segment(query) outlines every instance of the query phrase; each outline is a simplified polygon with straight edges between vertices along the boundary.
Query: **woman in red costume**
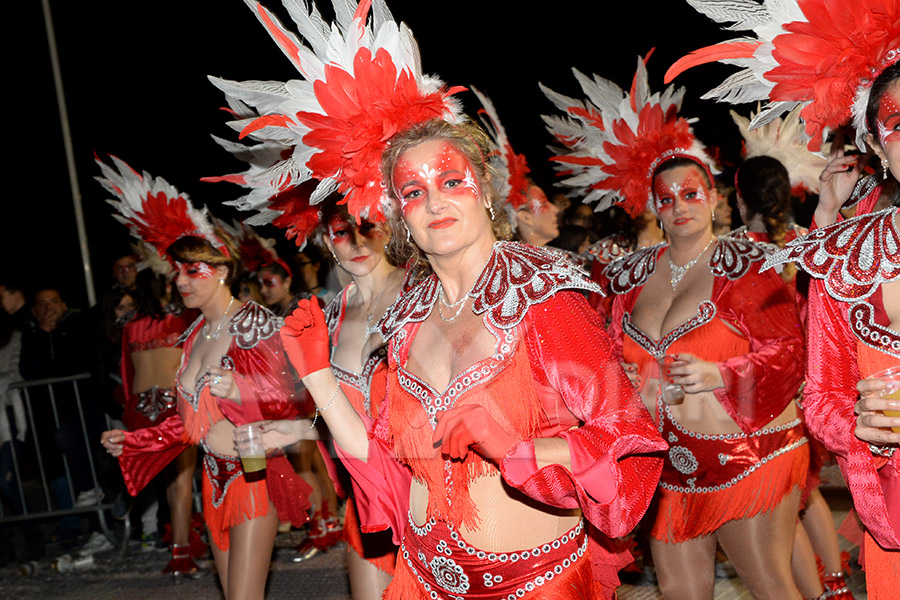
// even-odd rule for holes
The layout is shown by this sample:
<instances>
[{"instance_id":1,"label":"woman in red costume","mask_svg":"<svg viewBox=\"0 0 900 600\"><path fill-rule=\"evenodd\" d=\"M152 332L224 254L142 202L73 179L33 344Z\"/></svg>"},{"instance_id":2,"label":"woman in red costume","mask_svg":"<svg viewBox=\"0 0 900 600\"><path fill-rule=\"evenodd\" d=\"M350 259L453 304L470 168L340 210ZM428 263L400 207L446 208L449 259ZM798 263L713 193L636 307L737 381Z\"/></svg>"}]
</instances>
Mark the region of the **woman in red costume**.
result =
<instances>
[{"instance_id":1,"label":"woman in red costume","mask_svg":"<svg viewBox=\"0 0 900 600\"><path fill-rule=\"evenodd\" d=\"M122 336L121 376L125 399L122 419L128 431L134 431L160 423L175 414L176 396L174 387L175 377L182 355L182 349L176 346L178 339L196 317L196 312L186 310L179 298L172 293L172 284L166 281L166 277L146 268L137 274L137 316L125 325ZM163 572L171 572L175 578L198 573L198 568L193 559L206 553L205 545L199 539L191 540L192 492L193 475L197 457L196 446L189 446L166 468L166 496L170 510L172 533L172 558Z\"/></svg>"},{"instance_id":2,"label":"woman in red costume","mask_svg":"<svg viewBox=\"0 0 900 600\"><path fill-rule=\"evenodd\" d=\"M604 273L615 296L609 333L670 449L662 473L650 541L660 588L666 598L713 598L715 580L714 565L717 543L725 551L754 598L799 598L789 566L801 484L809 462L806 443L794 399L802 379L802 332L792 296L776 273L759 273L764 248L748 241L712 237L713 212L717 199L708 158L684 119L677 116L683 91L650 95L644 63L641 59L630 93L596 76L584 90L593 98L622 98L608 106L589 106L588 113L602 115L602 128L592 118L582 121L583 139L589 143L569 142L570 153L556 159L575 168L572 178L591 183L587 200L618 201L633 215L641 215L649 200L670 242L640 250L610 264ZM553 93L547 94L574 119L583 113ZM681 392L681 402L664 396L663 378ZM592 156L593 148L604 148L605 156Z\"/></svg>"},{"instance_id":3,"label":"woman in red costume","mask_svg":"<svg viewBox=\"0 0 900 600\"><path fill-rule=\"evenodd\" d=\"M301 525L306 521L308 487L293 471L283 454L269 456L262 476L245 477L232 439L236 425L274 418L289 418L297 414L292 377L277 333L280 322L266 309L252 303L239 304L231 295L229 287L238 264L218 230L214 230L202 212L191 209L187 199L162 180L140 175L117 159L118 173L102 164L104 187L122 200L114 203L135 234L173 261L178 273L175 284L187 308L199 309L201 315L181 337L185 347L175 379L177 412L161 423L135 431L112 430L104 433L101 440L111 455L118 456L129 492L134 494L189 445L202 445L205 451L203 474L203 514L210 536L216 566L226 599L263 599L268 565L279 519Z\"/></svg>"},{"instance_id":4,"label":"woman in red costume","mask_svg":"<svg viewBox=\"0 0 900 600\"><path fill-rule=\"evenodd\" d=\"M392 214L392 243L415 250L432 273L403 295L381 319L381 333L388 341L387 392L369 438L365 424L344 393L331 367L328 328L317 303L302 302L280 331L287 352L328 426L353 477L365 492L357 498L362 526L390 524L400 549L393 579L384 596L390 599L484 597L611 598L615 592L618 570L628 558L606 549L610 537L624 534L636 524L649 502L662 459L651 454L665 447L612 353L609 338L579 291L597 289L574 267L550 252L500 240L510 233L488 160L494 152L484 131L463 121L454 93L421 72L415 42L406 26L396 24L379 0L368 23L369 1L364 1L351 15L345 3L335 3L336 23L327 42L313 32L322 30L321 17L291 11L299 29L310 35L306 49L263 8L255 5L256 14L305 78L287 85L264 84L283 98L262 98L258 82L212 81L228 93L267 112L244 126L244 134L295 142L296 146L265 178L247 172L247 185L285 186L285 172L298 179L312 175L321 182L312 197L324 199L337 186L352 216L376 222L383 218L382 206ZM269 426L266 444L277 448L302 436L308 424L283 420Z\"/></svg>"},{"instance_id":5,"label":"woman in red costume","mask_svg":"<svg viewBox=\"0 0 900 600\"><path fill-rule=\"evenodd\" d=\"M329 205L322 210L323 231L316 231L317 241L331 253L336 263L352 280L327 307L325 314L331 345L331 366L343 392L366 425L368 435L372 436L372 425L379 416L386 389L387 360L386 349L377 324L381 317L403 292L405 272L391 265L385 254L385 245L389 238L387 226L363 220L358 226L352 217L335 205ZM373 532L363 534L354 498L364 494L366 490L358 490L347 501L344 523L344 537L350 549L347 563L352 597L356 600L379 600L394 572L397 550L388 531L376 532L370 524L366 530ZM391 525L385 522L383 530Z\"/></svg>"},{"instance_id":6,"label":"woman in red costume","mask_svg":"<svg viewBox=\"0 0 900 600\"><path fill-rule=\"evenodd\" d=\"M855 510L865 528L860 561L865 569L868 597L879 600L896 597L900 576L900 453L896 452L900 434L888 429L900 427L900 418L885 416L882 411L900 408L896 399L882 398L883 383L866 377L900 363L900 216L897 180L900 174L900 67L894 63L872 85L866 119L868 142L882 163L883 182L858 203L858 217L817 229L787 247L780 260L793 260L813 277L809 297L808 337L809 361L804 406L810 429L835 455L853 496ZM859 176L860 158L836 152L823 174L822 205L816 212L817 226L837 218L837 209L849 198ZM877 208L879 202L891 204L885 208Z\"/></svg>"},{"instance_id":7,"label":"woman in red costume","mask_svg":"<svg viewBox=\"0 0 900 600\"><path fill-rule=\"evenodd\" d=\"M791 243L771 263L793 260L813 277L809 293L807 385L803 404L809 429L835 455L854 498L854 505L866 530L861 559L866 570L868 598L895 598L900 584L900 458L895 452L900 435L883 429L900 423L879 413L895 401L878 398L877 384L861 379L900 362L900 295L897 290L900 267L897 207L870 212L881 197L895 200L900 164L897 124L900 120L897 61L900 56L900 4L894 0L866 0L849 5L822 0L799 0L789 3L767 3L748 21L737 4L711 14L719 22L736 21L735 29L752 29L756 39L747 35L696 51L676 62L667 77L700 63L722 60L745 68L708 94L727 101L767 101L766 108L753 122L761 125L788 108L800 107L810 150L819 151L827 133L852 123L858 148L871 147L881 160L884 184L867 193L861 180L856 196L861 197L856 218L832 225L844 200L850 197L866 161L843 153L843 144L836 139L830 160L821 175L822 189L813 225L821 228ZM860 401L857 386L864 394Z\"/></svg>"}]
</instances>

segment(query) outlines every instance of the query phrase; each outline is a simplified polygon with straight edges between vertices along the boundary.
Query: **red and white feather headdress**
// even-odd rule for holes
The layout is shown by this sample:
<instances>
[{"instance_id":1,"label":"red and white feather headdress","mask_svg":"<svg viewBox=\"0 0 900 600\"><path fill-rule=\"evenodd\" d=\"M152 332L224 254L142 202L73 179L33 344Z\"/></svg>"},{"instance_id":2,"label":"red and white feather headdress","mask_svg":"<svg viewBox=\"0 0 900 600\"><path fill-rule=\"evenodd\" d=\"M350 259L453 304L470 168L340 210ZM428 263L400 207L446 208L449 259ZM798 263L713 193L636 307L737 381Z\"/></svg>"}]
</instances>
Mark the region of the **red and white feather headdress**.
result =
<instances>
[{"instance_id":1,"label":"red and white feather headdress","mask_svg":"<svg viewBox=\"0 0 900 600\"><path fill-rule=\"evenodd\" d=\"M865 112L872 81L887 67L900 57L900 2L893 0L766 0L761 4L753 0L687 0L695 9L719 23L731 23L726 29L751 31L756 37L741 37L697 50L676 62L666 74L666 82L692 66L718 61L739 66L741 70L702 97L735 103L769 100L769 105L751 121L752 129L762 125L800 105L810 151L818 151L827 132L852 121L856 130L858 147L863 148L866 131Z\"/></svg>"},{"instance_id":2,"label":"red and white feather headdress","mask_svg":"<svg viewBox=\"0 0 900 600\"><path fill-rule=\"evenodd\" d=\"M701 142L696 139L687 120L678 116L684 94L684 88L676 90L672 85L661 93L651 94L644 59L638 58L637 69L630 91L625 92L614 83L594 75L592 80L573 68L575 76L587 97L583 102L564 96L540 85L545 94L566 116L543 116L547 128L566 149L566 153L550 159L563 165L560 170L567 177L561 183L587 192L583 203L597 203L597 210L604 210L619 203L633 218L643 213L649 203L653 208L652 177L657 167L666 160L679 157L689 158L708 171L711 180L715 171L713 163Z\"/></svg>"},{"instance_id":3,"label":"red and white feather headdress","mask_svg":"<svg viewBox=\"0 0 900 600\"><path fill-rule=\"evenodd\" d=\"M506 207L513 212L517 210L527 202L527 192L529 185L527 176L530 171L525 156L520 154L516 154L512 147L495 107L490 99L474 87L470 86L471 91L476 95L483 107L478 113L486 131L494 143L498 160L494 161L496 170L500 176L500 180L497 191L505 199ZM515 216L510 214L510 223L517 223Z\"/></svg>"},{"instance_id":4,"label":"red and white feather headdress","mask_svg":"<svg viewBox=\"0 0 900 600\"><path fill-rule=\"evenodd\" d=\"M745 159L760 156L769 156L779 161L785 167L789 174L791 186L795 193L801 192L818 193L820 184L819 177L827 161L822 157L808 150L804 141L803 126L799 116L799 109L795 108L783 117L777 118L755 129L751 129L751 122L756 116L744 117L732 110L730 113L743 138L743 155Z\"/></svg>"},{"instance_id":5,"label":"red and white feather headdress","mask_svg":"<svg viewBox=\"0 0 900 600\"><path fill-rule=\"evenodd\" d=\"M357 6L355 0L334 0L335 24L326 23L315 7L302 0L282 0L306 45L293 33L282 26L276 17L259 3L244 0L299 72L303 79L280 82L249 81L240 83L211 77L212 82L226 94L254 108L261 115L240 124L241 136L287 147L289 151L267 169L243 173L241 184L263 189L261 196L269 198L311 179L319 180L309 202L315 205L336 190L342 194L351 214L374 221L383 220L382 204L386 197L380 170L381 156L392 136L412 126L433 119L459 122L461 109L452 96L463 88L447 89L440 80L422 74L417 45L407 25L395 23L383 0L364 0Z\"/></svg>"},{"instance_id":6,"label":"red and white feather headdress","mask_svg":"<svg viewBox=\"0 0 900 600\"><path fill-rule=\"evenodd\" d=\"M217 226L230 237L237 248L244 270L250 273L256 273L265 266L278 263L290 276L292 272L288 265L279 257L275 248L276 242L273 238L263 238L249 225L236 219L229 224L221 220L216 220Z\"/></svg>"},{"instance_id":7,"label":"red and white feather headdress","mask_svg":"<svg viewBox=\"0 0 900 600\"><path fill-rule=\"evenodd\" d=\"M94 177L105 189L117 198L107 200L119 212L114 217L129 228L132 235L155 249L159 256L171 260L166 254L166 249L179 238L190 235L204 238L225 256L230 256L227 246L216 234L205 207L200 209L194 208L186 194L180 192L162 178L155 178L148 173L139 173L122 160L111 155L111 159L116 168L112 168L95 156L95 162L100 166L103 177Z\"/></svg>"}]
</instances>

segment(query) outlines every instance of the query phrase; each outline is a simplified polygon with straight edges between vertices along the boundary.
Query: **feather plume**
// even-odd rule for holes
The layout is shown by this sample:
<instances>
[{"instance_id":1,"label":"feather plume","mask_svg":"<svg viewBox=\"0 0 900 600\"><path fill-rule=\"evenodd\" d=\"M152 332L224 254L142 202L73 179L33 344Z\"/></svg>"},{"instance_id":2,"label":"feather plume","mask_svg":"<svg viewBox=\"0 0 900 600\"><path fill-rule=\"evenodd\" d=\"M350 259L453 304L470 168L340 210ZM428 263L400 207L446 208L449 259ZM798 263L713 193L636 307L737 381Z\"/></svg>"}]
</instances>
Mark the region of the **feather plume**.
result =
<instances>
[{"instance_id":1,"label":"feather plume","mask_svg":"<svg viewBox=\"0 0 900 600\"><path fill-rule=\"evenodd\" d=\"M458 123L462 110L453 95L463 88L447 88L437 79L422 75L418 47L408 27L395 21L383 0L333 0L335 22L328 24L313 4L303 0L283 0L297 32L288 30L275 15L254 0L244 0L302 77L285 83L252 81L236 82L210 77L212 82L230 98L256 110L256 118L239 113L240 135L260 142L281 144L294 150L263 170L253 168L243 175L242 185L265 190L262 195L251 192L237 203L240 207L268 210L260 198L280 194L313 178L321 182L311 196L312 205L338 190L352 215L376 221L384 220L382 205L386 200L380 169L380 157L390 138L412 125L436 118Z\"/></svg>"},{"instance_id":2,"label":"feather plume","mask_svg":"<svg viewBox=\"0 0 900 600\"><path fill-rule=\"evenodd\" d=\"M769 101L770 105L751 122L751 128L765 125L799 104L810 151L819 150L828 131L844 125L852 120L857 134L857 146L864 148L865 125L864 116L870 84L878 74L900 57L900 3L895 0L864 0L850 3L837 0L765 0L760 4L752 0L687 0L695 9L719 23L732 23L727 29L752 31L754 37L733 40L698 50L678 60L665 75L667 82L688 68L714 61L738 65L742 69L703 97L734 103Z\"/></svg>"},{"instance_id":3,"label":"feather plume","mask_svg":"<svg viewBox=\"0 0 900 600\"><path fill-rule=\"evenodd\" d=\"M666 157L687 156L713 173L713 165L702 145L694 137L687 120L678 116L684 93L670 86L662 93L651 93L644 59L638 57L636 72L630 89L627 93L614 83L596 76L589 78L576 71L575 75L589 99L582 101L569 99L541 86L548 98L566 113L566 117L543 116L548 131L566 148L550 159L558 163L557 173L565 178L560 183L584 193L583 203L596 203L596 210L604 210L615 204L621 205L634 218L643 213L652 197L651 182L654 169Z\"/></svg>"}]
</instances>

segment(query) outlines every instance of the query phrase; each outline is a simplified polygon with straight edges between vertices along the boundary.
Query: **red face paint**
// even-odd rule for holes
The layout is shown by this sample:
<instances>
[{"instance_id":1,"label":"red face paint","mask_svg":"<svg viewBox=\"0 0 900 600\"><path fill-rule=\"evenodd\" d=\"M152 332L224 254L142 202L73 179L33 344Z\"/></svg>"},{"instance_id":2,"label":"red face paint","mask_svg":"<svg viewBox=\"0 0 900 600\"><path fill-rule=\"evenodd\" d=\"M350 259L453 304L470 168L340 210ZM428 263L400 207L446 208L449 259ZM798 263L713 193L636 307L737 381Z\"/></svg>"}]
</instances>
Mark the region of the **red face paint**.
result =
<instances>
[{"instance_id":1,"label":"red face paint","mask_svg":"<svg viewBox=\"0 0 900 600\"><path fill-rule=\"evenodd\" d=\"M877 127L880 143L883 148L888 144L900 141L900 86L894 84L889 90L884 93L881 99L877 116Z\"/></svg>"},{"instance_id":2,"label":"red face paint","mask_svg":"<svg viewBox=\"0 0 900 600\"><path fill-rule=\"evenodd\" d=\"M269 288L273 288L278 287L282 285L282 280L280 276L275 274L260 276L260 282L262 286Z\"/></svg>"},{"instance_id":3,"label":"red face paint","mask_svg":"<svg viewBox=\"0 0 900 600\"><path fill-rule=\"evenodd\" d=\"M328 231L329 239L334 246L343 243L349 243L354 240L354 232L366 240L375 240L383 237L384 233L381 226L366 220L362 220L358 226L354 223L350 222L339 216L334 216L328 224Z\"/></svg>"},{"instance_id":4,"label":"red face paint","mask_svg":"<svg viewBox=\"0 0 900 600\"><path fill-rule=\"evenodd\" d=\"M465 199L480 199L480 188L474 174L474 170L465 155L449 142L440 142L435 149L435 144L425 143L405 151L396 165L393 175L393 184L398 196L401 200L401 209L405 215L438 193L446 200L458 202Z\"/></svg>"},{"instance_id":5,"label":"red face paint","mask_svg":"<svg viewBox=\"0 0 900 600\"><path fill-rule=\"evenodd\" d=\"M196 262L194 263L178 263L179 273L191 279L207 279L213 277L213 271L210 265L204 262Z\"/></svg>"},{"instance_id":6,"label":"red face paint","mask_svg":"<svg viewBox=\"0 0 900 600\"><path fill-rule=\"evenodd\" d=\"M528 187L526 194L530 205L531 211L534 215L538 215L556 206L550 203L542 189L535 185L533 185Z\"/></svg>"},{"instance_id":7,"label":"red face paint","mask_svg":"<svg viewBox=\"0 0 900 600\"><path fill-rule=\"evenodd\" d=\"M684 174L680 177L670 178L666 182L662 176L657 176L654 181L654 193L657 211L661 213L672 208L675 204L676 200L690 204L701 203L707 203L709 198L709 189L705 181L695 168L684 170Z\"/></svg>"}]
</instances>

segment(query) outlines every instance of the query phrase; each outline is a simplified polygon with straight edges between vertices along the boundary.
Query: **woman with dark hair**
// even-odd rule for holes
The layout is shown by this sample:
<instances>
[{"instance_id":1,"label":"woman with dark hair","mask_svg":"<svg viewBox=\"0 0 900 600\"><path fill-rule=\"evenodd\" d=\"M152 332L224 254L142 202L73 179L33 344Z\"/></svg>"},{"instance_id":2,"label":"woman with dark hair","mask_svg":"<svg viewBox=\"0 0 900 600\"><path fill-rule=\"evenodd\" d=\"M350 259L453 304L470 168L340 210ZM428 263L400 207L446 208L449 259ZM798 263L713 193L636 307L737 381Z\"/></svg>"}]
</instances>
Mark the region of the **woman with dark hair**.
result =
<instances>
[{"instance_id":1,"label":"woman with dark hair","mask_svg":"<svg viewBox=\"0 0 900 600\"><path fill-rule=\"evenodd\" d=\"M900 177L900 51L900 4L893 0L867 0L853 4L853 19L847 19L846 7L824 0L807 0L802 4L767 6L748 22L738 5L726 7L714 17L719 22L736 21L753 30L758 40L745 36L696 51L679 61L670 73L705 62L738 58L745 71L732 76L708 95L715 98L767 101L767 108L754 120L761 124L788 108L799 107L812 152L819 150L828 132L853 124L858 149L870 147L881 162L882 185L866 185L859 179L868 159L844 154L842 136L835 136L828 162L820 177L821 189L811 234L789 243L770 263L793 261L812 277L809 293L807 341L808 345L807 382L803 403L808 427L836 457L853 496L855 508L866 530L860 559L867 573L867 591L869 599L896 598L900 575L900 454L895 452L900 436L887 428L900 426L900 418L886 416L882 411L896 408L896 400L885 398L885 382L873 375L900 364L900 271L897 181ZM836 223L839 208L855 193L858 199L857 217ZM767 48L748 56L747 48Z\"/></svg>"},{"instance_id":2,"label":"woman with dark hair","mask_svg":"<svg viewBox=\"0 0 900 600\"><path fill-rule=\"evenodd\" d=\"M280 518L300 527L307 519L309 489L280 452L267 456L265 471L245 474L233 441L236 426L265 419L290 418L298 414L293 395L293 380L278 334L279 320L268 310L253 303L237 303L229 290L238 265L234 252L221 231L210 226L205 213L192 209L186 198L163 181L140 175L117 159L118 173L99 161L105 177L99 181L120 200L112 202L130 228L172 262L177 272L175 283L186 308L199 310L200 315L178 340L185 345L175 377L176 412L162 422L134 431L111 430L104 433L101 441L111 455L118 456L128 490L134 495L189 445L202 445L205 452L202 481L203 513L225 599L263 599L272 547Z\"/></svg>"},{"instance_id":3,"label":"woman with dark hair","mask_svg":"<svg viewBox=\"0 0 900 600\"><path fill-rule=\"evenodd\" d=\"M135 294L137 298L135 315L122 330L120 370L125 400L122 419L128 431L134 431L160 423L176 413L175 377L182 355L182 349L176 346L178 339L196 318L196 311L186 309L165 276L146 268L139 271L136 280ZM193 559L204 555L206 547L199 538L191 540L190 527L192 512L192 485L197 456L196 446L190 445L166 468L163 478L170 512L172 540L172 558L163 572L172 573L175 578L196 575L199 570ZM155 510L145 510L144 534L149 535L156 527Z\"/></svg>"},{"instance_id":4,"label":"woman with dark hair","mask_svg":"<svg viewBox=\"0 0 900 600\"><path fill-rule=\"evenodd\" d=\"M573 170L568 184L590 188L588 199L598 200L603 208L617 202L633 216L643 216L648 205L660 221L668 242L634 252L609 264L604 273L614 297L610 330L617 352L669 446L649 527L650 544L660 588L666 598L713 598L716 548L720 544L754 598L800 598L791 576L790 559L802 479L807 469L807 445L793 400L801 384L802 331L791 295L777 274L759 272L766 251L752 242L713 235L713 214L718 198L712 175L712 163L684 118L678 116L683 90L651 94L644 61L640 59L631 92L596 76L580 78L589 98L617 98L607 105L595 106L590 100L574 103L548 91L548 97L569 114L568 132L577 127L578 139L558 161ZM602 115L603 126L583 113ZM603 157L591 153L602 146Z\"/></svg>"}]
</instances>

